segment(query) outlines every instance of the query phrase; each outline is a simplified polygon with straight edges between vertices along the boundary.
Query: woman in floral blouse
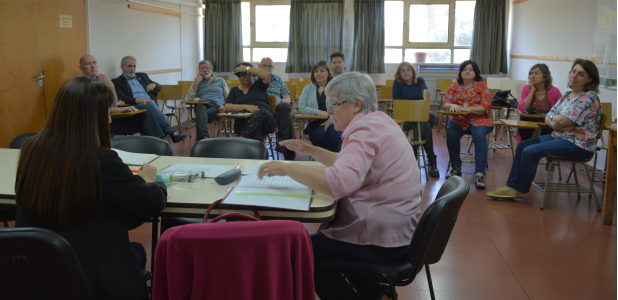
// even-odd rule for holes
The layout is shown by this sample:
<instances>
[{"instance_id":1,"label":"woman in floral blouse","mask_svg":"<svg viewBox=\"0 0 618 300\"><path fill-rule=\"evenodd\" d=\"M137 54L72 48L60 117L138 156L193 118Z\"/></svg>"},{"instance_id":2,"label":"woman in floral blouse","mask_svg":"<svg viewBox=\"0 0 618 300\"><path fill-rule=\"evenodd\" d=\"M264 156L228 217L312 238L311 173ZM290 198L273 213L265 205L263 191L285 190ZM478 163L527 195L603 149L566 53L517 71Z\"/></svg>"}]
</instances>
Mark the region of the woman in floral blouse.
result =
<instances>
[{"instance_id":1,"label":"woman in floral blouse","mask_svg":"<svg viewBox=\"0 0 618 300\"><path fill-rule=\"evenodd\" d=\"M480 70L476 62L468 60L460 64L457 83L449 87L444 105L446 109L452 112L466 112L469 114L463 115L456 115L450 118L447 129L447 146L449 153L452 168L450 172L446 174L446 179L453 175L461 177L461 171L462 161L460 155L460 140L463 135L467 134L471 134L475 145L475 184L478 189L485 189L485 179L484 179L487 154L487 141L486 137L493 129L494 124L490 115L491 103L491 97L488 88L482 81Z\"/></svg>"},{"instance_id":2,"label":"woman in floral blouse","mask_svg":"<svg viewBox=\"0 0 618 300\"><path fill-rule=\"evenodd\" d=\"M544 135L519 143L508 180L505 186L487 194L493 198L520 198L525 199L529 198L529 191L536 173L538 162L541 158L552 155L575 159L590 159L594 154L599 133L599 128L602 116L601 104L597 94L600 80L598 70L590 60L576 59L573 63L569 77L568 87L574 90L566 93L546 116L545 123L554 130L551 135Z\"/></svg>"}]
</instances>

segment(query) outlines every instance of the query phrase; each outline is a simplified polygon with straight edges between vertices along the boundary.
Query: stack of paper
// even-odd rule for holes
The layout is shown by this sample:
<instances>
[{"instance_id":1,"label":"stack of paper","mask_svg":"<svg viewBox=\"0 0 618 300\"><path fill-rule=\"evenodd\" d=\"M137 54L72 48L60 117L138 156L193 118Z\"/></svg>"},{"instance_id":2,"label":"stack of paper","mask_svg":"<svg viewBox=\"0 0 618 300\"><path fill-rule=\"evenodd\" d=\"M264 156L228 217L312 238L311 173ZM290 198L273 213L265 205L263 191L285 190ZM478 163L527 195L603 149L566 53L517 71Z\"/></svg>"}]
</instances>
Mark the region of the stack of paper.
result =
<instances>
[{"instance_id":1,"label":"stack of paper","mask_svg":"<svg viewBox=\"0 0 618 300\"><path fill-rule=\"evenodd\" d=\"M261 181L256 174L252 174L243 177L238 185L228 195L222 203L229 204L244 205L279 208L292 210L309 211L311 200L313 197L313 190L288 176L281 176L265 177Z\"/></svg>"},{"instance_id":2,"label":"stack of paper","mask_svg":"<svg viewBox=\"0 0 618 300\"><path fill-rule=\"evenodd\" d=\"M145 154L128 152L113 148L112 148L119 156L124 163L128 165L143 165L144 163L148 163L154 160L159 157L159 155L151 154Z\"/></svg>"}]
</instances>

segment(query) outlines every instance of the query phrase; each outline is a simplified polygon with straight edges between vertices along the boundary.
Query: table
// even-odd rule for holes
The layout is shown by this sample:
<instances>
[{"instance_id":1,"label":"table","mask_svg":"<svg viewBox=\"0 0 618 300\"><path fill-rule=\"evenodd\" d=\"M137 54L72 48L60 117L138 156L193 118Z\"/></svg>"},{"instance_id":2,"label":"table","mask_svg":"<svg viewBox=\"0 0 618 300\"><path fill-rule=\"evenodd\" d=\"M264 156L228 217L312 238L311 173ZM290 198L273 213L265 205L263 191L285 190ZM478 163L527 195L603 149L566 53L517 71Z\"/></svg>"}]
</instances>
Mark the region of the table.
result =
<instances>
[{"instance_id":1,"label":"table","mask_svg":"<svg viewBox=\"0 0 618 300\"><path fill-rule=\"evenodd\" d=\"M138 114L143 113L147 111L146 109L138 109L140 110L128 112L130 111L118 113L111 113L111 117L114 118L123 118L132 116Z\"/></svg>"},{"instance_id":2,"label":"table","mask_svg":"<svg viewBox=\"0 0 618 300\"><path fill-rule=\"evenodd\" d=\"M617 144L617 129L616 125L606 127L610 133L608 147L605 188L603 203L603 224L608 225L612 225L614 208L616 199L616 177L617 167L616 163L617 154L616 150Z\"/></svg>"},{"instance_id":3,"label":"table","mask_svg":"<svg viewBox=\"0 0 618 300\"><path fill-rule=\"evenodd\" d=\"M225 125L222 119L219 123L217 137L221 133L222 129L221 127L222 125L226 127L225 131L226 137L229 137L232 130L231 125L229 122L230 119L244 119L249 118L254 114L252 113L244 113L232 114L228 112L229 113L218 113L217 116L226 120Z\"/></svg>"},{"instance_id":4,"label":"table","mask_svg":"<svg viewBox=\"0 0 618 300\"><path fill-rule=\"evenodd\" d=\"M442 125L442 124L445 124L445 131L447 127L446 123L443 123L441 117L447 116L450 115L467 115L470 113L468 112L454 112L443 110L439 110L437 113L438 129L437 131L439 132ZM442 115L442 116L439 115L443 114ZM446 133L445 136L446 138Z\"/></svg>"},{"instance_id":5,"label":"table","mask_svg":"<svg viewBox=\"0 0 618 300\"><path fill-rule=\"evenodd\" d=\"M514 151L512 139L512 134L511 136L510 130L511 128L532 129L534 129L533 137L539 136L538 135L540 131L539 126L537 122L526 121L516 120L510 120L502 119L498 121L503 125L507 126L507 134L509 138L510 145L508 148L512 149L513 158L514 156ZM505 149L507 148L502 148Z\"/></svg>"},{"instance_id":6,"label":"table","mask_svg":"<svg viewBox=\"0 0 618 300\"><path fill-rule=\"evenodd\" d=\"M521 113L519 114L520 118L524 118L537 119L544 120L546 116L546 114L529 114Z\"/></svg>"},{"instance_id":7,"label":"table","mask_svg":"<svg viewBox=\"0 0 618 300\"><path fill-rule=\"evenodd\" d=\"M308 115L296 114L298 115L293 115L293 118L300 121L300 126L301 138L302 136L302 132L304 131L305 127L305 123L306 121L319 120L325 120L329 118L327 117L316 115Z\"/></svg>"}]
</instances>

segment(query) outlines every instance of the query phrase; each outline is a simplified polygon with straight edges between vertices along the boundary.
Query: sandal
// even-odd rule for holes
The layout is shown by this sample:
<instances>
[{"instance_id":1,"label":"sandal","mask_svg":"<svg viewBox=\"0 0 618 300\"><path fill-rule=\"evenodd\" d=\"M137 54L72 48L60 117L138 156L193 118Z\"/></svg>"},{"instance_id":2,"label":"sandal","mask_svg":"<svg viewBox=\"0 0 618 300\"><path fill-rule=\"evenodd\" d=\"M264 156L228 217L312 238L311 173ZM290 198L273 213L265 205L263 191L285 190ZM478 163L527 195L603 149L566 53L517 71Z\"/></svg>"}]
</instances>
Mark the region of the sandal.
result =
<instances>
[{"instance_id":1,"label":"sandal","mask_svg":"<svg viewBox=\"0 0 618 300\"><path fill-rule=\"evenodd\" d=\"M484 175L476 175L475 178L475 184L477 189L485 189L486 187L485 182Z\"/></svg>"}]
</instances>

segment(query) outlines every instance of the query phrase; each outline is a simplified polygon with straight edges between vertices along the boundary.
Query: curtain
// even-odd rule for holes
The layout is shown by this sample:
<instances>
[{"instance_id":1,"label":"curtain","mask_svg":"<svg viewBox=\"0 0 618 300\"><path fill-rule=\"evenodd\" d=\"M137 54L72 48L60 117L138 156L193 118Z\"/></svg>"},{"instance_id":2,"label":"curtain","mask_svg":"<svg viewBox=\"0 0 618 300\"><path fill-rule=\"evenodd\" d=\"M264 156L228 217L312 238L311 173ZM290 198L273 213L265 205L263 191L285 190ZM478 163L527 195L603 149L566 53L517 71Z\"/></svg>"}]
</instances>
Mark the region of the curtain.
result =
<instances>
[{"instance_id":1,"label":"curtain","mask_svg":"<svg viewBox=\"0 0 618 300\"><path fill-rule=\"evenodd\" d=\"M506 0L476 0L472 41L470 59L476 61L480 68L482 74L490 74L507 73L507 52L506 43L507 33Z\"/></svg>"},{"instance_id":2,"label":"curtain","mask_svg":"<svg viewBox=\"0 0 618 300\"><path fill-rule=\"evenodd\" d=\"M233 71L238 63L242 62L242 42L241 5L240 0L204 0L205 7L204 12L204 58L212 63L214 69L218 72L229 72Z\"/></svg>"},{"instance_id":3,"label":"curtain","mask_svg":"<svg viewBox=\"0 0 618 300\"><path fill-rule=\"evenodd\" d=\"M385 73L384 54L385 56L385 29L384 0L354 0L354 44L350 70L361 71L369 73Z\"/></svg>"},{"instance_id":4,"label":"curtain","mask_svg":"<svg viewBox=\"0 0 618 300\"><path fill-rule=\"evenodd\" d=\"M286 65L286 73L304 73L311 72L311 67L317 62L321 60L329 61L330 54L334 52L341 51L342 40L343 14L344 7L343 0L292 0L290 12L290 24L288 50L288 55Z\"/></svg>"}]
</instances>

